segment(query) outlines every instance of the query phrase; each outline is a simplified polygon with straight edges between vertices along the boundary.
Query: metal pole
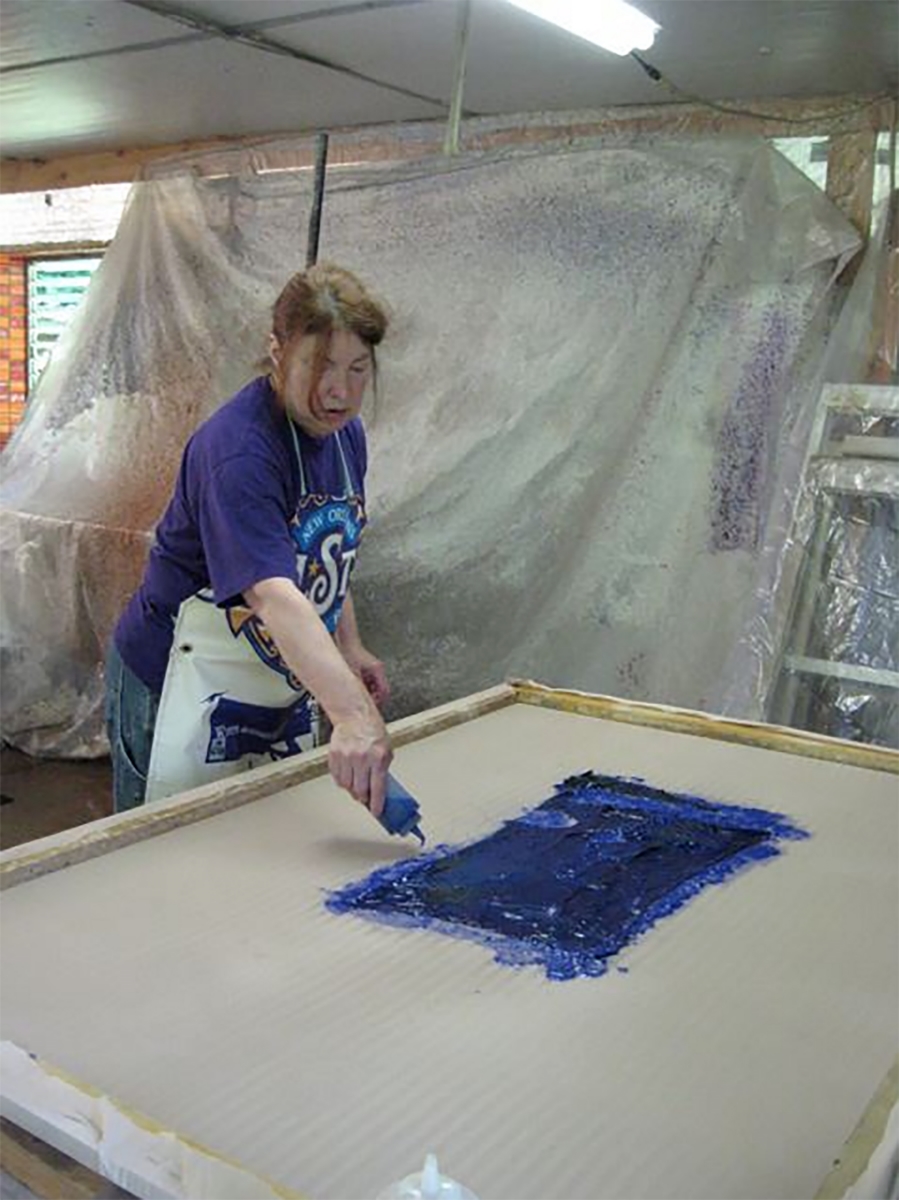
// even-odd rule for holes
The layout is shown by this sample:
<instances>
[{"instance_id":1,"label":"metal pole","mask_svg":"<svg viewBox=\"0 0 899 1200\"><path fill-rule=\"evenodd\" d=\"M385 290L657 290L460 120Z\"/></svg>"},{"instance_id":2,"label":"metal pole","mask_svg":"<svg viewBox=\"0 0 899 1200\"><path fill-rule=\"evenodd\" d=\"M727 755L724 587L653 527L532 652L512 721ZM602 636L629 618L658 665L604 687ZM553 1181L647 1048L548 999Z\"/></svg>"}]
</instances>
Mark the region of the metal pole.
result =
<instances>
[{"instance_id":1,"label":"metal pole","mask_svg":"<svg viewBox=\"0 0 899 1200\"><path fill-rule=\"evenodd\" d=\"M459 127L461 115L471 9L471 0L461 0L461 7L457 37L454 81L447 128L443 147L445 155L451 155L459 151Z\"/></svg>"},{"instance_id":2,"label":"metal pole","mask_svg":"<svg viewBox=\"0 0 899 1200\"><path fill-rule=\"evenodd\" d=\"M316 143L314 190L312 209L310 213L307 243L306 268L312 266L317 261L325 179L326 166L328 147L328 133L317 134Z\"/></svg>"}]
</instances>

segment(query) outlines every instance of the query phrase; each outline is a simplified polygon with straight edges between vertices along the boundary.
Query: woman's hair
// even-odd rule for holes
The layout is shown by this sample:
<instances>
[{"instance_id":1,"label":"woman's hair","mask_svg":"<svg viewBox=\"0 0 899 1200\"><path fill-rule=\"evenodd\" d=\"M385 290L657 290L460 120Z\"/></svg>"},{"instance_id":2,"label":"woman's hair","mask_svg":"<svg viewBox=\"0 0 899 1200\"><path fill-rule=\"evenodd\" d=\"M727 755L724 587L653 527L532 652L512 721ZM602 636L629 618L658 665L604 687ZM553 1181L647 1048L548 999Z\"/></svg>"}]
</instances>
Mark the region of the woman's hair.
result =
<instances>
[{"instance_id":1,"label":"woman's hair","mask_svg":"<svg viewBox=\"0 0 899 1200\"><path fill-rule=\"evenodd\" d=\"M370 295L360 280L350 271L330 263L322 262L292 276L281 291L272 309L272 332L281 347L286 348L295 338L310 335L319 335L315 358L314 379L318 378L327 354L327 338L336 330L345 330L358 336L371 350L373 367L376 371L375 348L382 340L387 330L388 318L384 307ZM271 375L277 387L277 371Z\"/></svg>"}]
</instances>

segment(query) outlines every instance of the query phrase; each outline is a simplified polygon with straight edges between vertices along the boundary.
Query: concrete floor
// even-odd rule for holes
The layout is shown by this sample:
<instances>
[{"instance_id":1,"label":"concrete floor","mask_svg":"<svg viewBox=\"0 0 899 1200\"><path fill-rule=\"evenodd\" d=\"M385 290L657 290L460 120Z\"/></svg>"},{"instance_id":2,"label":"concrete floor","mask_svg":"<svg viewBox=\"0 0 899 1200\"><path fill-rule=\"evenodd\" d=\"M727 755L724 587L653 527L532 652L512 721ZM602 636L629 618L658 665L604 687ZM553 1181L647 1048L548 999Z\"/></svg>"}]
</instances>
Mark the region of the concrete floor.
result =
<instances>
[{"instance_id":1,"label":"concrete floor","mask_svg":"<svg viewBox=\"0 0 899 1200\"><path fill-rule=\"evenodd\" d=\"M2 798L0 809L0 850L111 814L113 809L111 764L108 758L96 760L68 760L34 759L6 745L0 748L0 791Z\"/></svg>"}]
</instances>

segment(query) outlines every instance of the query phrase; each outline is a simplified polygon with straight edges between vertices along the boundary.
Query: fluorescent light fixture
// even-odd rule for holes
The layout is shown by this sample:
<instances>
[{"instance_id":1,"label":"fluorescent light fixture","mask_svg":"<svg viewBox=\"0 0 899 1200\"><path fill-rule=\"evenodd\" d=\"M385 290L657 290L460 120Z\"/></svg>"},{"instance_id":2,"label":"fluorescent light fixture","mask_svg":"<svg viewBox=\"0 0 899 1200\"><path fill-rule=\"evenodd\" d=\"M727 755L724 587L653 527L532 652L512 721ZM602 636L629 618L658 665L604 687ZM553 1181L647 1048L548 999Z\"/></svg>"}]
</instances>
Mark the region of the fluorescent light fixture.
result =
<instances>
[{"instance_id":1,"label":"fluorescent light fixture","mask_svg":"<svg viewBox=\"0 0 899 1200\"><path fill-rule=\"evenodd\" d=\"M509 0L517 7L621 56L629 54L633 49L647 50L652 46L656 32L661 28L658 24L635 9L623 0Z\"/></svg>"}]
</instances>

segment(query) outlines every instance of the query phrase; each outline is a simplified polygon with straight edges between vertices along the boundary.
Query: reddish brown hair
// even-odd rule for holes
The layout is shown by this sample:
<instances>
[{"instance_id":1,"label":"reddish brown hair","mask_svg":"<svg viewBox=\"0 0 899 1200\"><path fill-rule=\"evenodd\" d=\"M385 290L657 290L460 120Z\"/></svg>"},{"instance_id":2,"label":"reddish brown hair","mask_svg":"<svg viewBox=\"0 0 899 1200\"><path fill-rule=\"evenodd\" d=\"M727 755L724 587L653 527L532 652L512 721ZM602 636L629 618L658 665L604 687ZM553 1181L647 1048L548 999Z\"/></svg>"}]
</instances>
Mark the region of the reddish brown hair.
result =
<instances>
[{"instance_id":1,"label":"reddish brown hair","mask_svg":"<svg viewBox=\"0 0 899 1200\"><path fill-rule=\"evenodd\" d=\"M322 262L290 277L275 302L272 312L272 332L282 348L287 348L296 337L318 334L313 385L320 375L326 357L328 337L336 330L345 330L358 336L371 350L373 367L376 371L375 348L382 340L388 327L388 318L384 307L372 297L360 280L351 272L334 264ZM277 373L273 372L273 381L277 389Z\"/></svg>"}]
</instances>

